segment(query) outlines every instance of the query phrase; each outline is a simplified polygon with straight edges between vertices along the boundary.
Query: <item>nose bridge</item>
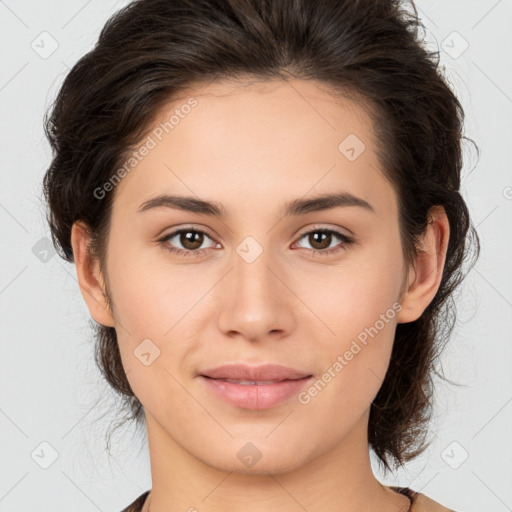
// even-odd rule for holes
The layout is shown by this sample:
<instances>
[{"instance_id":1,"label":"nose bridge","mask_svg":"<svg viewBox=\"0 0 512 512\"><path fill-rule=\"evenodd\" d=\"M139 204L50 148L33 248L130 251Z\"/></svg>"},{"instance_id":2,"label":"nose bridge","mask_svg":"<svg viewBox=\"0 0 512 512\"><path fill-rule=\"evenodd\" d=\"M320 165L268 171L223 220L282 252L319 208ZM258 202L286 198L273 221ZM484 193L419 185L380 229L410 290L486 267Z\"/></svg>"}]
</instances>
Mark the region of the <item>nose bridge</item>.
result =
<instances>
[{"instance_id":1,"label":"nose bridge","mask_svg":"<svg viewBox=\"0 0 512 512\"><path fill-rule=\"evenodd\" d=\"M270 249L266 249L252 237L247 237L239 245L233 255L233 268L229 278L229 284L226 288L227 297L223 301L224 307L220 317L220 327L224 332L236 331L248 338L255 339L262 336L273 330L286 329L285 322L289 316L286 312L287 299L283 295L283 286L276 274L279 266Z\"/></svg>"},{"instance_id":2,"label":"nose bridge","mask_svg":"<svg viewBox=\"0 0 512 512\"><path fill-rule=\"evenodd\" d=\"M249 236L244 239L236 248L236 254L233 259L234 268L233 277L235 281L235 295L241 300L252 299L248 302L257 302L260 300L268 300L272 290L276 290L275 276L271 269L276 264L273 264L272 252L269 247L265 247L253 237Z\"/></svg>"}]
</instances>

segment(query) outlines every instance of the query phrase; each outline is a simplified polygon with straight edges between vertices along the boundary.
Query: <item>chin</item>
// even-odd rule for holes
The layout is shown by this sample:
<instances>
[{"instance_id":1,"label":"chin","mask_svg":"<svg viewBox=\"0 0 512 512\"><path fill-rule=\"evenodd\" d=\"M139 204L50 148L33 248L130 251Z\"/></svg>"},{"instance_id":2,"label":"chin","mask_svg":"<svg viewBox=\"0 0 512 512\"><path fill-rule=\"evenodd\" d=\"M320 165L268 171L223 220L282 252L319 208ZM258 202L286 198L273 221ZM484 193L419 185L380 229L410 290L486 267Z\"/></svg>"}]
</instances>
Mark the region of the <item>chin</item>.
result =
<instances>
[{"instance_id":1,"label":"chin","mask_svg":"<svg viewBox=\"0 0 512 512\"><path fill-rule=\"evenodd\" d=\"M233 439L230 444L226 443L218 443L219 451L207 454L203 451L199 457L204 463L222 471L244 475L252 475L283 474L299 468L305 462L305 452L304 445L298 441L295 445L276 438L276 442L272 443L263 437L261 439L253 437L252 440Z\"/></svg>"}]
</instances>

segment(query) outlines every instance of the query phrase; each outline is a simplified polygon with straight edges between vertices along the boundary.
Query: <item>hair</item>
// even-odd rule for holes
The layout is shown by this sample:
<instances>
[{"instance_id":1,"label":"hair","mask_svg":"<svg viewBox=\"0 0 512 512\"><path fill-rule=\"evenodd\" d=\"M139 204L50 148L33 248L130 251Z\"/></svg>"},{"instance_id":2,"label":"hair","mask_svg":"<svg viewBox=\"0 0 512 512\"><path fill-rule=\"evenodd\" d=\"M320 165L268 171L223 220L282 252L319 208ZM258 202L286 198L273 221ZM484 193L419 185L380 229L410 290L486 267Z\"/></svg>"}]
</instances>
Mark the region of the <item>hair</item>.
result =
<instances>
[{"instance_id":1,"label":"hair","mask_svg":"<svg viewBox=\"0 0 512 512\"><path fill-rule=\"evenodd\" d=\"M411 0L412 12L396 0L136 0L117 12L105 23L95 47L81 58L68 73L43 124L54 155L43 181L52 240L60 257L74 262L70 236L74 221L83 221L90 234L90 254L98 260L107 286L106 252L114 190L98 199L93 191L108 181L146 131L163 106L198 83L219 80L317 79L341 96L349 97L372 115L381 170L397 192L401 243L406 263L411 263L420 250L419 242L431 219L431 207L442 205L449 219L450 233L442 279L436 295L417 320L397 325L389 367L381 387L371 405L368 429L369 445L387 471L416 457L430 444L427 434L433 407L433 376L443 348L449 338L456 319L453 291L465 279L464 266L472 247L478 259L480 243L461 192L462 147L464 115L463 109L439 68L439 52L428 52L418 36L418 27L423 27ZM95 324L95 360L103 376L121 400L126 420L134 420L138 426L145 422L145 410L131 389L122 365L115 328ZM105 292L108 305L114 307L107 287Z\"/></svg>"}]
</instances>

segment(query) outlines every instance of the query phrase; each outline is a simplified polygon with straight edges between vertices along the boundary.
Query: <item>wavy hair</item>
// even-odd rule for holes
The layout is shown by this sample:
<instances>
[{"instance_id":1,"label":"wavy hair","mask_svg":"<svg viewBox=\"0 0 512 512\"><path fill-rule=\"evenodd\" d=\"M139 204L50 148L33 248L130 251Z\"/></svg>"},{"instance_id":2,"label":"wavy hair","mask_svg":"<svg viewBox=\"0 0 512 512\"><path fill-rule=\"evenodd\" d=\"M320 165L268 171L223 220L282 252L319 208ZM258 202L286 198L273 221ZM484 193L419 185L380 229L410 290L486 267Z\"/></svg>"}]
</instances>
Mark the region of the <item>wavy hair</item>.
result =
<instances>
[{"instance_id":1,"label":"wavy hair","mask_svg":"<svg viewBox=\"0 0 512 512\"><path fill-rule=\"evenodd\" d=\"M427 435L433 400L433 379L439 357L455 323L453 292L465 276L464 265L473 247L476 261L481 246L460 191L462 151L464 111L439 66L439 52L428 52L417 31L422 26L412 0L410 10L399 0L137 0L115 13L106 23L95 46L70 69L45 119L45 132L51 146L53 156L43 184L52 239L58 254L69 262L74 262L70 238L72 223L81 220L87 225L91 237L90 252L98 259L107 283L105 260L113 196L112 191L99 201L93 191L107 181L140 139L162 106L195 84L222 79L311 79L323 82L342 96L352 98L370 113L377 136L378 154L384 175L393 185L398 197L401 242L406 261L411 263L418 250L418 243L427 226L431 208L438 204L445 209L451 228L442 280L434 298L417 321L397 325L389 369L371 407L368 428L368 442L386 471L419 455L428 446ZM126 420L135 420L138 426L145 423L144 409L130 387L122 365L115 328L95 324L95 360L103 376L121 399ZM113 305L107 288L107 301Z\"/></svg>"}]
</instances>

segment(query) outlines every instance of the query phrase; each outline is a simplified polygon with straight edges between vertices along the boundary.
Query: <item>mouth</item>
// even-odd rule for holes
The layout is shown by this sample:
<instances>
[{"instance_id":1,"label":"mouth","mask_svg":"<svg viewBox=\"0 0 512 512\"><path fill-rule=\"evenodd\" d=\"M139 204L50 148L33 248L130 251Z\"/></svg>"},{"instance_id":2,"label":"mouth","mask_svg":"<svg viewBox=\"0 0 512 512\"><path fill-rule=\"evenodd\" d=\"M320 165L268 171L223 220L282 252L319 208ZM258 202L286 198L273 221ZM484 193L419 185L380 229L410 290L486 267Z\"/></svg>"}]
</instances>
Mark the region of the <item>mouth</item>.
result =
<instances>
[{"instance_id":1,"label":"mouth","mask_svg":"<svg viewBox=\"0 0 512 512\"><path fill-rule=\"evenodd\" d=\"M201 372L201 376L208 378L228 381L234 383L246 383L249 385L260 384L272 384L286 380L298 380L307 377L311 377L310 373L280 365L274 364L266 364L258 366L252 366L242 363L231 363L207 370Z\"/></svg>"},{"instance_id":2,"label":"mouth","mask_svg":"<svg viewBox=\"0 0 512 512\"><path fill-rule=\"evenodd\" d=\"M220 398L232 406L241 409L256 410L269 409L285 403L298 394L310 381L313 377L309 375L300 378L275 380L252 380L220 378L214 378L204 375L199 376L205 384L208 391L216 398Z\"/></svg>"},{"instance_id":3,"label":"mouth","mask_svg":"<svg viewBox=\"0 0 512 512\"><path fill-rule=\"evenodd\" d=\"M311 375L300 378L294 379L267 380L266 381L260 380L251 380L233 379L213 378L202 374L202 377L214 380L221 381L229 383L242 385L246 386L253 385L260 386L265 385L269 385L287 381L293 381L302 380L311 377Z\"/></svg>"}]
</instances>

